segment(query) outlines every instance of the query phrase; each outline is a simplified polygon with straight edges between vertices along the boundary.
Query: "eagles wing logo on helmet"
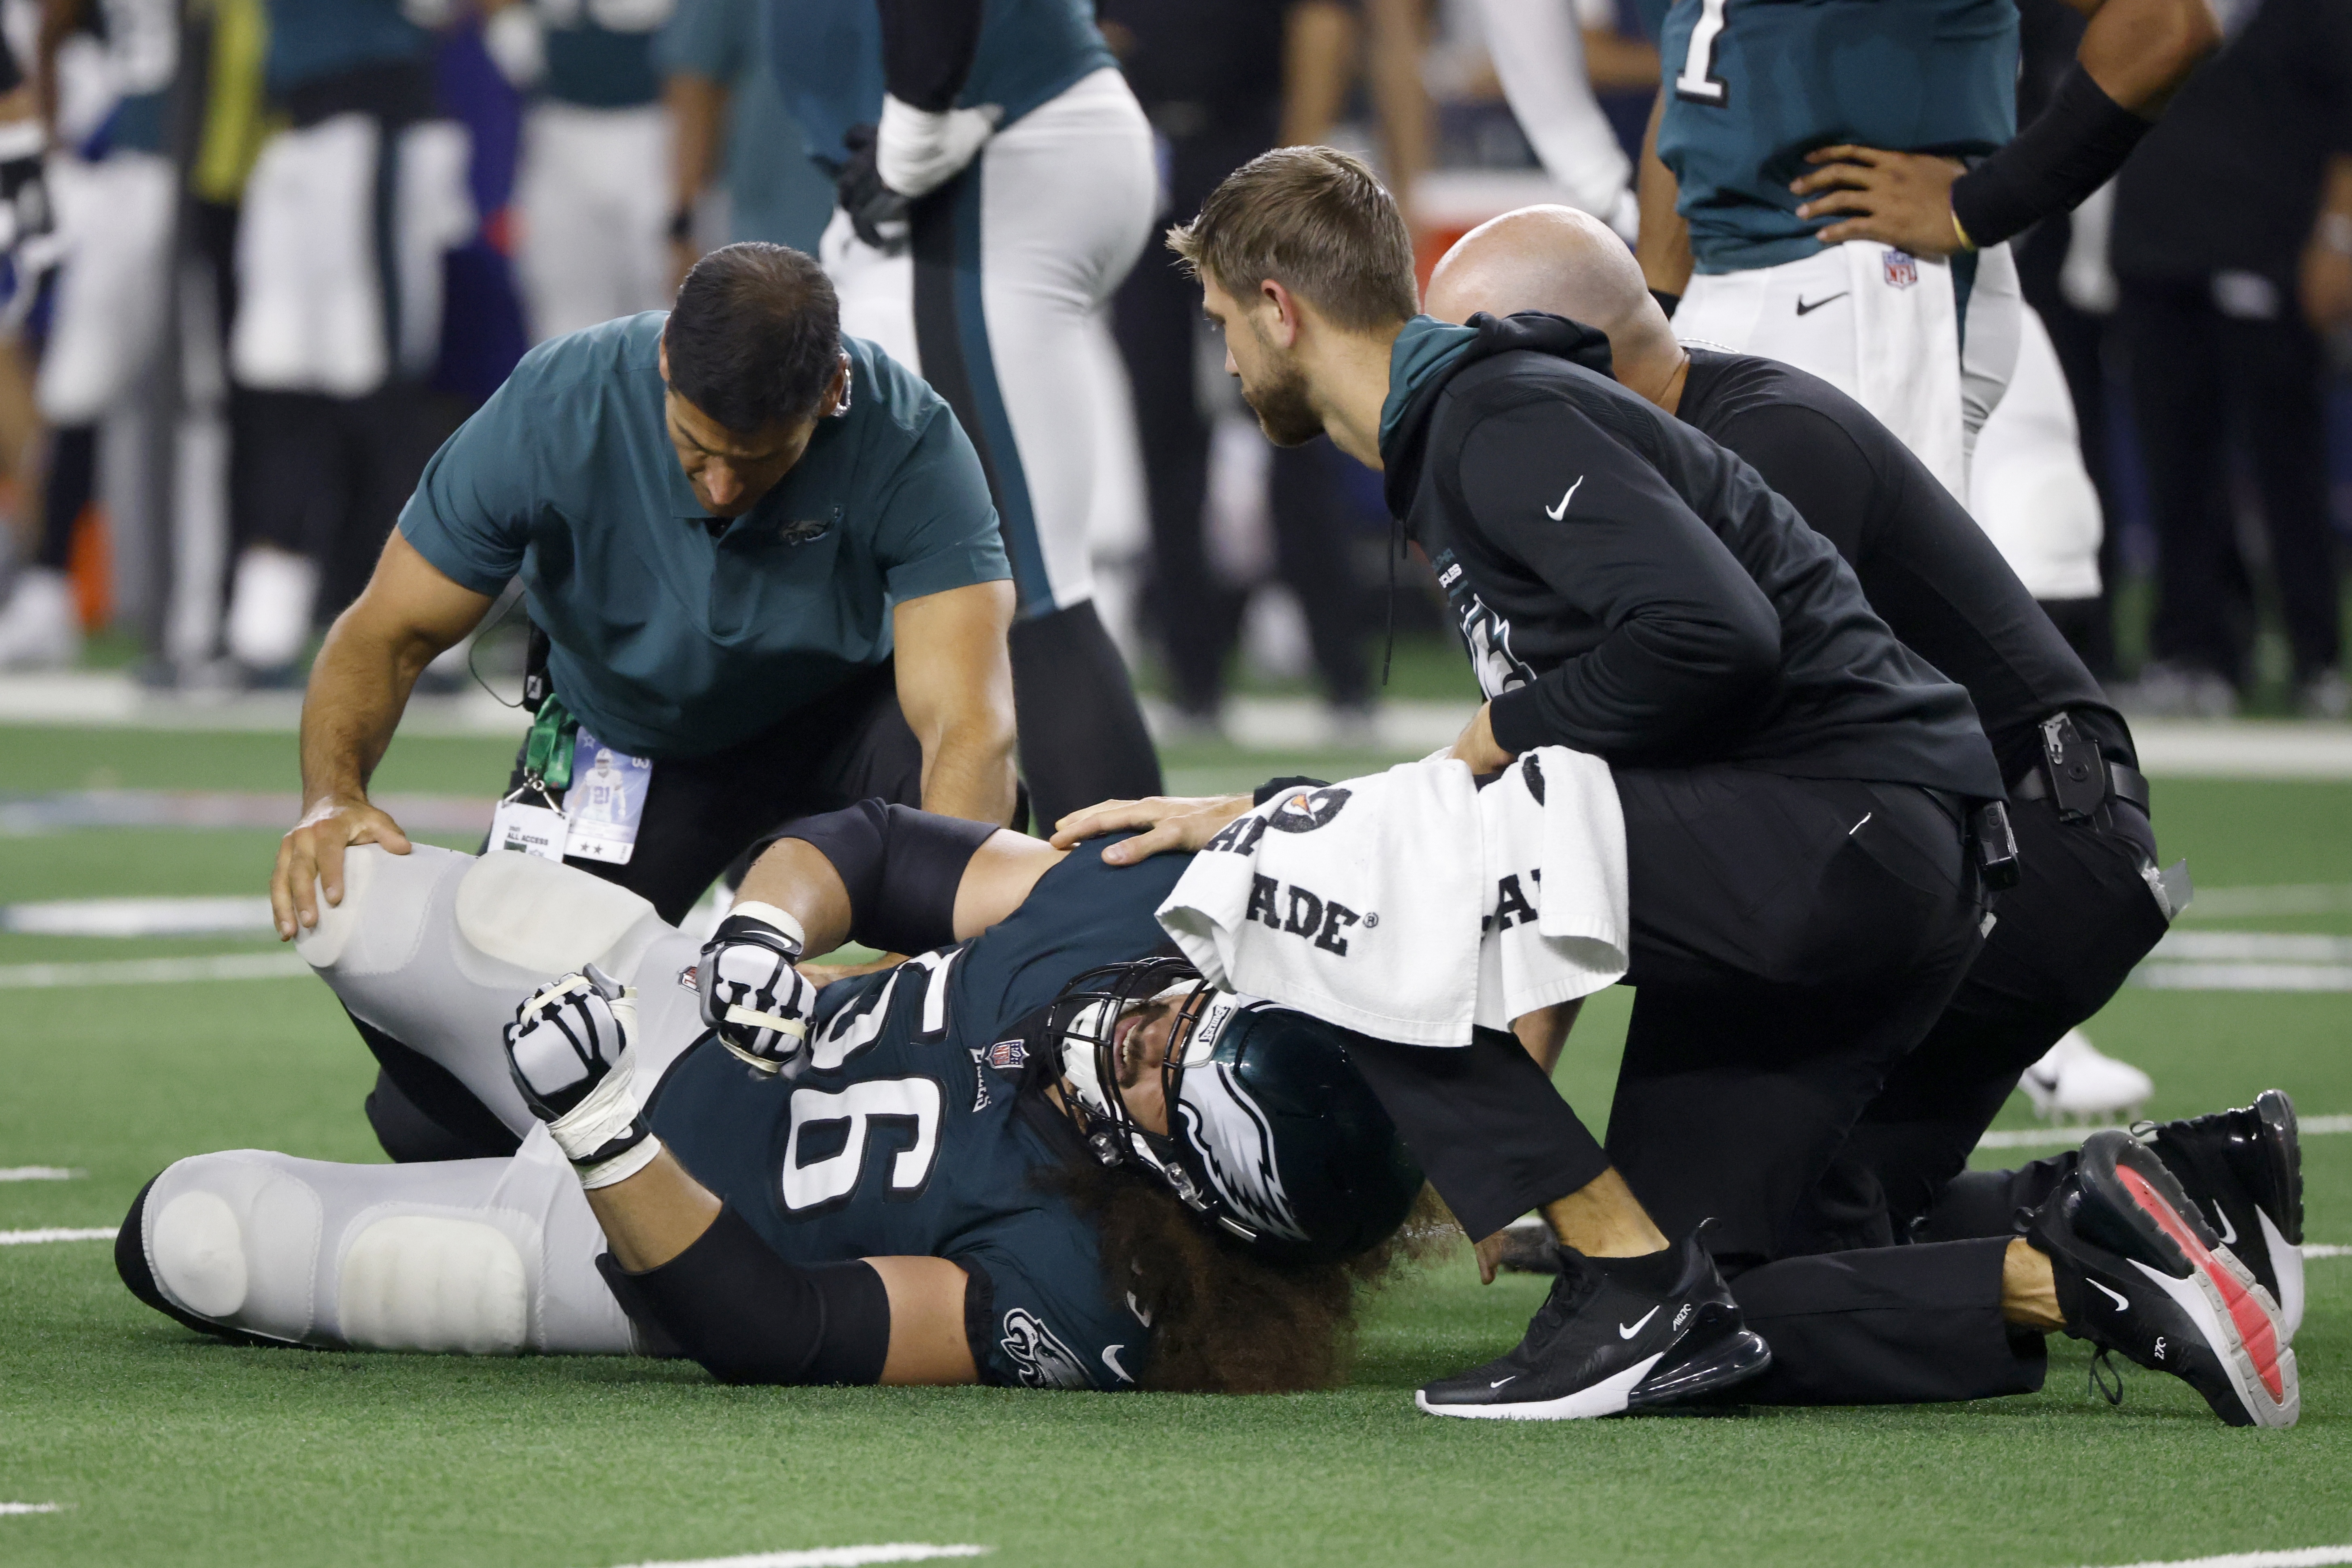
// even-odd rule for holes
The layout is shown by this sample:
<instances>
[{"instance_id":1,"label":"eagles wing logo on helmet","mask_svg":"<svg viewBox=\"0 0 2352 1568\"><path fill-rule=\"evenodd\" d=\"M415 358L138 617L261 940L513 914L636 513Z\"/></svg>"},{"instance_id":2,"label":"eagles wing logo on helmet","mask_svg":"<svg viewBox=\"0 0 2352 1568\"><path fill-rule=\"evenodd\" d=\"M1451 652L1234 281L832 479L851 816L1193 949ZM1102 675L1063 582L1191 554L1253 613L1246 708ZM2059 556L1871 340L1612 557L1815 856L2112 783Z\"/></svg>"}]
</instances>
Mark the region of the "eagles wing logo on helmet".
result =
<instances>
[{"instance_id":1,"label":"eagles wing logo on helmet","mask_svg":"<svg viewBox=\"0 0 2352 1568\"><path fill-rule=\"evenodd\" d=\"M1013 1309L1003 1316L1001 1346L1014 1363L1019 1381L1026 1386L1089 1389L1093 1383L1080 1360L1036 1317L1024 1309Z\"/></svg>"},{"instance_id":2,"label":"eagles wing logo on helmet","mask_svg":"<svg viewBox=\"0 0 2352 1568\"><path fill-rule=\"evenodd\" d=\"M1294 794L1283 799L1267 817L1267 824L1273 829L1287 833L1305 833L1325 826L1334 819L1350 797L1350 791L1343 787L1328 786L1307 793Z\"/></svg>"},{"instance_id":3,"label":"eagles wing logo on helmet","mask_svg":"<svg viewBox=\"0 0 2352 1568\"><path fill-rule=\"evenodd\" d=\"M1310 1239L1294 1213L1275 1157L1273 1132L1261 1111L1234 1080L1229 1063L1209 1062L1188 1069L1181 1081L1180 1108L1185 1142L1200 1157L1210 1182L1237 1216L1258 1231L1297 1242Z\"/></svg>"}]
</instances>

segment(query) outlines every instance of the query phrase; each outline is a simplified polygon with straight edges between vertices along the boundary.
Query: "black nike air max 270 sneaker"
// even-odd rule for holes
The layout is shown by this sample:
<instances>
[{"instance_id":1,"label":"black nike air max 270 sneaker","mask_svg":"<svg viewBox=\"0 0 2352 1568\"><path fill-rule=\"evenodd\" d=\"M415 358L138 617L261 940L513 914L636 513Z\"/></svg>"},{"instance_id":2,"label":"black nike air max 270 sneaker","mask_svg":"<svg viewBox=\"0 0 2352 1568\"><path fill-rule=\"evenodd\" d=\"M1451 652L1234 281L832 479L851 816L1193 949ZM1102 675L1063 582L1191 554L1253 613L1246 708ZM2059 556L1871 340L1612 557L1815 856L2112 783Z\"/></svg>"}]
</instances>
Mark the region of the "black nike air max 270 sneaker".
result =
<instances>
[{"instance_id":1,"label":"black nike air max 270 sneaker","mask_svg":"<svg viewBox=\"0 0 2352 1568\"><path fill-rule=\"evenodd\" d=\"M2233 1426L2290 1426L2299 1416L2299 1387L2294 1353L2286 1346L2274 1300L2213 1234L2156 1152L2120 1130L2105 1130L2085 1141L2077 1165L2030 1220L2025 1238L2050 1258L2066 1334L2122 1353L2142 1366L2179 1376L2200 1393L2218 1416Z\"/></svg>"},{"instance_id":2,"label":"black nike air max 270 sneaker","mask_svg":"<svg viewBox=\"0 0 2352 1568\"><path fill-rule=\"evenodd\" d=\"M2284 1335L2290 1342L2298 1331L2304 1311L2304 1205L2296 1115L2286 1093L2270 1089L2257 1097L2252 1106L2156 1125L2137 1127L2217 1235L2270 1293L2278 1305Z\"/></svg>"},{"instance_id":3,"label":"black nike air max 270 sneaker","mask_svg":"<svg viewBox=\"0 0 2352 1568\"><path fill-rule=\"evenodd\" d=\"M1679 1266L1672 1288L1661 1294L1638 1289L1606 1273L1602 1266L1568 1248L1559 1248L1560 1274L1521 1343L1507 1355L1477 1369L1426 1385L1416 1395L1417 1407L1431 1414L1487 1419L1554 1420L1587 1418L1663 1405L1717 1393L1765 1371L1771 1355L1762 1338L1746 1329L1738 1309L1696 1231L1675 1248Z\"/></svg>"}]
</instances>

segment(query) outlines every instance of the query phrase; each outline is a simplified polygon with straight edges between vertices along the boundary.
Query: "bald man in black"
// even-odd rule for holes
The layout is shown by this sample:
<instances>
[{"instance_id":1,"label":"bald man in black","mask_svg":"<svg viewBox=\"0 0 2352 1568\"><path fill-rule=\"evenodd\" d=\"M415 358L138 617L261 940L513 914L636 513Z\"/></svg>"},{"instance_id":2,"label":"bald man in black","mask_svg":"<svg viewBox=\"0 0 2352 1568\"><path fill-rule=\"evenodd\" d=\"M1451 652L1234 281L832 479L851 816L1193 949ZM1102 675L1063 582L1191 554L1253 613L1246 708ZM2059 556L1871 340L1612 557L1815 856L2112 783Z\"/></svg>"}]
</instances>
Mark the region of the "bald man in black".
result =
<instances>
[{"instance_id":1,"label":"bald man in black","mask_svg":"<svg viewBox=\"0 0 2352 1568\"><path fill-rule=\"evenodd\" d=\"M2071 1155L2010 1173L1963 1173L1969 1154L2026 1068L2106 1001L2164 931L2173 910L2158 877L2147 791L2126 722L1974 521L1888 429L1827 382L1779 362L1680 344L1621 241L1595 219L1563 207L1507 214L1465 237L1433 274L1424 308L1442 321L1534 310L1570 317L1606 334L1615 379L1743 458L1851 563L1872 606L1902 641L1969 691L2007 780L2023 880L1999 897L1988 942L1930 1036L1890 1075L1781 1250L1787 1258L1734 1282L1748 1320L1775 1347L1776 1366L1745 1395L1794 1401L1971 1397L2039 1386L2039 1342L2010 1350L1990 1331L1952 1338L1954 1303L1990 1296L2016 1209L2038 1204L2066 1171ZM1969 1241L1853 1262L1851 1250L1900 1241Z\"/></svg>"}]
</instances>

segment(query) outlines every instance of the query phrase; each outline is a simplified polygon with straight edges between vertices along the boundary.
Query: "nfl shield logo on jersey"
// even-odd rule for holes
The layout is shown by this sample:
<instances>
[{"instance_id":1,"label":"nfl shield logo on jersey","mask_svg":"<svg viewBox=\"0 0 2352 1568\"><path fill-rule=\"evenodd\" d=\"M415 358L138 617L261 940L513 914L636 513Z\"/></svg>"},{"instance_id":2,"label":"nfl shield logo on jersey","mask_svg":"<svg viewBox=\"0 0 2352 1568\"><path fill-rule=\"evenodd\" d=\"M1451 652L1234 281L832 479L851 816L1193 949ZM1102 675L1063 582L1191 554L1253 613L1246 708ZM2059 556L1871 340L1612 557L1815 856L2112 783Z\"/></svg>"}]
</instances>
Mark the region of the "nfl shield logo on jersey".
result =
<instances>
[{"instance_id":1,"label":"nfl shield logo on jersey","mask_svg":"<svg viewBox=\"0 0 2352 1568\"><path fill-rule=\"evenodd\" d=\"M1888 288L1907 289L1918 281L1917 263L1915 258L1906 252L1890 248L1884 252L1883 259L1885 279Z\"/></svg>"}]
</instances>

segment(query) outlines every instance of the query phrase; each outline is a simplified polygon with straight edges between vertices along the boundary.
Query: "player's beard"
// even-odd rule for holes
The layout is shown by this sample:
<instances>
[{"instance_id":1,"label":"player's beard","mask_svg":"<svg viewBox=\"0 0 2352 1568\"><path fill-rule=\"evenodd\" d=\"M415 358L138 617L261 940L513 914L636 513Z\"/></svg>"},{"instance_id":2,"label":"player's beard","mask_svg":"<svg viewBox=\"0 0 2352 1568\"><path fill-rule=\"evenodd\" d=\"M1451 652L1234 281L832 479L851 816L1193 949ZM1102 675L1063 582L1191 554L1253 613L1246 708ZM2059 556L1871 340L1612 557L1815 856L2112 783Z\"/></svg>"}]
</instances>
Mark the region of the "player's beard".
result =
<instances>
[{"instance_id":1,"label":"player's beard","mask_svg":"<svg viewBox=\"0 0 2352 1568\"><path fill-rule=\"evenodd\" d=\"M1267 349L1260 362L1267 367L1267 375L1255 388L1244 383L1242 395L1256 415L1266 437L1278 447L1294 447L1305 445L1325 432L1321 418L1311 404L1306 374L1294 359L1279 357Z\"/></svg>"}]
</instances>

